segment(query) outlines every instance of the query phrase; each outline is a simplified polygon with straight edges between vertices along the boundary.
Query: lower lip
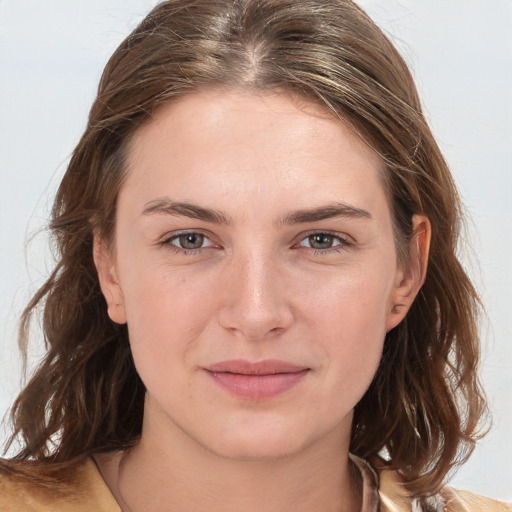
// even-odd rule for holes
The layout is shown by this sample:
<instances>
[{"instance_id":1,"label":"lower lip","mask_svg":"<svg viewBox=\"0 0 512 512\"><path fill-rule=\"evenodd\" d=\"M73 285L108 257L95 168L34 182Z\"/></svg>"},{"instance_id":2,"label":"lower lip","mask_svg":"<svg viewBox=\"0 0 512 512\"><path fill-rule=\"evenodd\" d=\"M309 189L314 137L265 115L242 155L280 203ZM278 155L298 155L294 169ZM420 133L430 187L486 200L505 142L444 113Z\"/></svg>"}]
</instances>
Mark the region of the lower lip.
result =
<instances>
[{"instance_id":1,"label":"lower lip","mask_svg":"<svg viewBox=\"0 0 512 512\"><path fill-rule=\"evenodd\" d=\"M269 374L261 375L252 375L224 372L207 372L219 386L236 396L248 400L255 401L268 399L284 393L297 385L305 377L309 370L305 369L297 372Z\"/></svg>"}]
</instances>

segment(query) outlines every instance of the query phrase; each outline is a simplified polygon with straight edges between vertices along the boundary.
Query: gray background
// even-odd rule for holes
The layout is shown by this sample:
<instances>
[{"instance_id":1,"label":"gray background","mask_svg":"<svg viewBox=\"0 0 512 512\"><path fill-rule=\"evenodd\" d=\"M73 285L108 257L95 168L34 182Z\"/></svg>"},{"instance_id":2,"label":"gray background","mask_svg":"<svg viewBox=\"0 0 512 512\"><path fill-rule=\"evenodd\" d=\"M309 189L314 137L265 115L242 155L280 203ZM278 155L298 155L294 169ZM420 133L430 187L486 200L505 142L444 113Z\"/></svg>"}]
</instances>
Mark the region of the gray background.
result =
<instances>
[{"instance_id":1,"label":"gray background","mask_svg":"<svg viewBox=\"0 0 512 512\"><path fill-rule=\"evenodd\" d=\"M450 164L472 220L468 226L469 247L460 248L468 269L484 300L489 318L482 327L483 343L483 378L492 404L494 424L490 434L480 442L473 456L451 482L455 486L512 501L512 186L512 0L362 0L358 1L391 36L413 68L429 121ZM0 392L0 416L5 413L19 388L21 367L15 340L16 321L25 303L52 266L44 232L37 234L47 219L53 195L68 158L84 127L103 65L113 50L155 2L146 0L0 0ZM31 350L30 363L37 362L42 350L35 342ZM6 437L5 430L0 430L0 440Z\"/></svg>"}]
</instances>

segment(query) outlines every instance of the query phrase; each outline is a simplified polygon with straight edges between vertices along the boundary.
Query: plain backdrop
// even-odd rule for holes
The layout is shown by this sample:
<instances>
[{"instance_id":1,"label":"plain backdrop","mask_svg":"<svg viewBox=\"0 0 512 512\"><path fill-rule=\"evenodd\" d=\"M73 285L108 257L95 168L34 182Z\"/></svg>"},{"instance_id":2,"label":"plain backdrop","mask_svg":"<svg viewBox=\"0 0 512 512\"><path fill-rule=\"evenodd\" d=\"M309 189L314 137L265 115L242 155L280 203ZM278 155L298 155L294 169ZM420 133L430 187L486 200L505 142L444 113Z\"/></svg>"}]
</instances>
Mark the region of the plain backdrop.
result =
<instances>
[{"instance_id":1,"label":"plain backdrop","mask_svg":"<svg viewBox=\"0 0 512 512\"><path fill-rule=\"evenodd\" d=\"M413 69L428 119L449 162L471 218L461 254L486 306L488 319L483 326L483 378L493 409L493 429L479 444L473 456L451 482L454 486L512 501L512 96L512 0L360 0L361 4L396 43ZM53 266L45 233L41 231L47 220L52 198L69 156L84 127L102 69L112 51L156 2L149 0L0 0L0 405L0 416L6 412L20 386L21 366L16 344L16 322L24 304ZM30 362L35 363L42 353L36 341L31 350ZM0 440L6 439L6 430L0 430Z\"/></svg>"}]
</instances>

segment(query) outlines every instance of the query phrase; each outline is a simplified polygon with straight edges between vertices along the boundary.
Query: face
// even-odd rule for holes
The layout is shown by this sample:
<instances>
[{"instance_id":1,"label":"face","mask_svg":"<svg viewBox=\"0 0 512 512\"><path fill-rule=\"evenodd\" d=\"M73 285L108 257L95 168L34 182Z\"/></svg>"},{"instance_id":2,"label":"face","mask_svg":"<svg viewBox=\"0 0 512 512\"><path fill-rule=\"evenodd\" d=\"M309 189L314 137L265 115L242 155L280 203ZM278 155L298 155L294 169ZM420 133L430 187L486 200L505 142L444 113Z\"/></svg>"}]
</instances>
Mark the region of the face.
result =
<instances>
[{"instance_id":1,"label":"face","mask_svg":"<svg viewBox=\"0 0 512 512\"><path fill-rule=\"evenodd\" d=\"M398 267L391 218L378 157L342 123L317 106L280 94L258 96L226 91L191 94L161 109L154 119L137 133L131 147L127 179L119 195L114 249L109 252L96 239L95 259L112 320L127 323L135 364L148 392L144 420L159 416L161 430L178 431L210 451L229 458L269 458L290 455L331 436L349 441L353 409L368 387L379 364L385 333L401 321L422 279Z\"/></svg>"}]
</instances>

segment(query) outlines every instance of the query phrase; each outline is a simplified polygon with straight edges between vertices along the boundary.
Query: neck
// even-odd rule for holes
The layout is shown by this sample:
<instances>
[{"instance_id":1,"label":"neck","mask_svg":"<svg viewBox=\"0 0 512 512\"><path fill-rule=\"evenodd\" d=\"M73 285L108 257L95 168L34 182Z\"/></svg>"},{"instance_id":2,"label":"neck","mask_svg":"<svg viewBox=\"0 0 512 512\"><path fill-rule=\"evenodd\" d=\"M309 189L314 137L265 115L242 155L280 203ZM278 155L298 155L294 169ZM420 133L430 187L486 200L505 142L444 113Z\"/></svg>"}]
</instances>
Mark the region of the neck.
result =
<instances>
[{"instance_id":1,"label":"neck","mask_svg":"<svg viewBox=\"0 0 512 512\"><path fill-rule=\"evenodd\" d=\"M353 468L348 456L348 445L349 437L345 432L333 431L315 443L287 456L261 460L238 460L220 456L200 445L177 427L162 431L157 422L145 419L141 441L131 450L100 464L104 478L124 512L137 512L145 510L183 512L208 511L281 512L288 509L297 512L311 512L321 510L327 512L344 512L361 510L361 485L359 472Z\"/></svg>"}]
</instances>

